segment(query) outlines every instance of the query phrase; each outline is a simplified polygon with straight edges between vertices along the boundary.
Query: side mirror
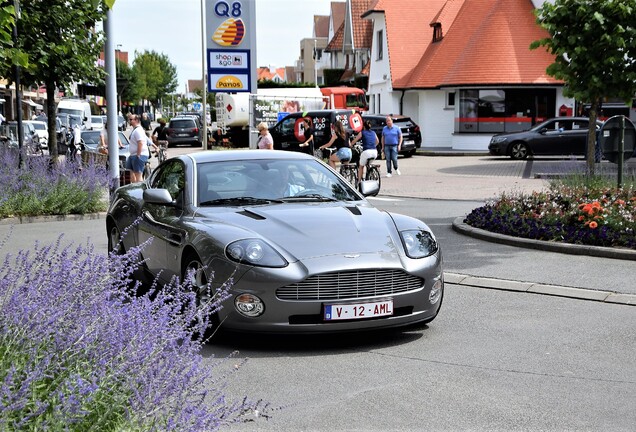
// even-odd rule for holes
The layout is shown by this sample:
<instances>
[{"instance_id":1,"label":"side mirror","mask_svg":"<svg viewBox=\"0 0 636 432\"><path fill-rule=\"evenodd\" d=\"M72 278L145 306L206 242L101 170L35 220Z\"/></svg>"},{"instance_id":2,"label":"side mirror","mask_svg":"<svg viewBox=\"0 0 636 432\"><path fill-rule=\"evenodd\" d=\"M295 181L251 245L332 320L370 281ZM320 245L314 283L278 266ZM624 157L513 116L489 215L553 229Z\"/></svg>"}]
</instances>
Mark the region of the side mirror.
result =
<instances>
[{"instance_id":1,"label":"side mirror","mask_svg":"<svg viewBox=\"0 0 636 432\"><path fill-rule=\"evenodd\" d=\"M378 181L374 180L364 180L360 182L359 189L362 194L366 197L366 196L375 195L379 192L380 186Z\"/></svg>"},{"instance_id":2,"label":"side mirror","mask_svg":"<svg viewBox=\"0 0 636 432\"><path fill-rule=\"evenodd\" d=\"M144 202L152 204L165 205L174 205L175 203L167 189L155 189L151 188L149 189L145 189L143 193L143 198Z\"/></svg>"}]
</instances>

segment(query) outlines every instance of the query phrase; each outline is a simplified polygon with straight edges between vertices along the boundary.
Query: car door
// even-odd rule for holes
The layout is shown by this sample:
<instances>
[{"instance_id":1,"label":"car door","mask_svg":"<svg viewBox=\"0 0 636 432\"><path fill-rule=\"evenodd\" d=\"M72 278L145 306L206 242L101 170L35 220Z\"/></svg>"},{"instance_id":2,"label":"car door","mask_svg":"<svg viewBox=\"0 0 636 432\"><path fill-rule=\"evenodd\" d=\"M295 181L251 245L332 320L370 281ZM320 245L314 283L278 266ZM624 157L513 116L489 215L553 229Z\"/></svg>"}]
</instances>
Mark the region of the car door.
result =
<instances>
[{"instance_id":1,"label":"car door","mask_svg":"<svg viewBox=\"0 0 636 432\"><path fill-rule=\"evenodd\" d=\"M535 155L548 155L559 154L564 145L564 140L562 131L559 130L559 122L555 120L546 122L542 128L534 133L529 142L532 154Z\"/></svg>"},{"instance_id":2,"label":"car door","mask_svg":"<svg viewBox=\"0 0 636 432\"><path fill-rule=\"evenodd\" d=\"M589 130L589 120L573 120L571 123L571 130L568 131L568 145L570 149L570 154L579 155L586 155L588 134Z\"/></svg>"},{"instance_id":3,"label":"car door","mask_svg":"<svg viewBox=\"0 0 636 432\"><path fill-rule=\"evenodd\" d=\"M185 237L185 231L181 226L186 181L185 174L186 170L182 161L175 159L166 162L154 173L150 180L150 188L167 189L176 204L172 205L162 205L146 203L143 204L138 232L140 244L144 242L150 242L141 253L146 262L146 266L154 274L160 274L161 279L167 282L174 276L180 276L180 263L178 259Z\"/></svg>"},{"instance_id":4,"label":"car door","mask_svg":"<svg viewBox=\"0 0 636 432\"><path fill-rule=\"evenodd\" d=\"M274 127L269 131L274 141L274 148L281 150L298 151L298 147L299 141L296 137L294 131L296 120L300 117L293 115L289 115L283 119Z\"/></svg>"}]
</instances>

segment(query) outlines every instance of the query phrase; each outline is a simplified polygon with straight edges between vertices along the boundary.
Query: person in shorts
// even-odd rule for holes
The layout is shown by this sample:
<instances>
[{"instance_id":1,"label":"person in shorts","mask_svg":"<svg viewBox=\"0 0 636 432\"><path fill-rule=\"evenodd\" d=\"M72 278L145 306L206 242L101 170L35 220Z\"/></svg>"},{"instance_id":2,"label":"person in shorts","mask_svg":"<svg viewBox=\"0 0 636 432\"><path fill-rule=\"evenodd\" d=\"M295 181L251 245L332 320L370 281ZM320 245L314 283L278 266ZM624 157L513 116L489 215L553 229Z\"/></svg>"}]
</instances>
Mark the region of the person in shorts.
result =
<instances>
[{"instance_id":1,"label":"person in shorts","mask_svg":"<svg viewBox=\"0 0 636 432\"><path fill-rule=\"evenodd\" d=\"M332 153L329 158L329 164L332 168L336 169L336 162L350 161L352 157L352 154L349 140L347 139L346 132L343 125L340 121L336 121L335 123L333 132L330 140L324 145L319 148L322 149L333 146L336 148L336 152Z\"/></svg>"},{"instance_id":2,"label":"person in shorts","mask_svg":"<svg viewBox=\"0 0 636 432\"><path fill-rule=\"evenodd\" d=\"M130 155L126 163L126 168L131 171L131 182L141 182L143 179L143 172L148 159L149 151L147 143L147 137L143 128L140 124L140 116L134 113L131 117L131 124L133 128L129 138L130 142L129 147L130 151Z\"/></svg>"},{"instance_id":3,"label":"person in shorts","mask_svg":"<svg viewBox=\"0 0 636 432\"><path fill-rule=\"evenodd\" d=\"M379 140L376 133L371 128L371 124L368 120L364 122L364 128L356 137L352 143L353 145L360 140L362 141L362 148L363 150L361 154L358 169L358 178L362 181L364 168L369 159L377 159L378 156L377 147Z\"/></svg>"}]
</instances>

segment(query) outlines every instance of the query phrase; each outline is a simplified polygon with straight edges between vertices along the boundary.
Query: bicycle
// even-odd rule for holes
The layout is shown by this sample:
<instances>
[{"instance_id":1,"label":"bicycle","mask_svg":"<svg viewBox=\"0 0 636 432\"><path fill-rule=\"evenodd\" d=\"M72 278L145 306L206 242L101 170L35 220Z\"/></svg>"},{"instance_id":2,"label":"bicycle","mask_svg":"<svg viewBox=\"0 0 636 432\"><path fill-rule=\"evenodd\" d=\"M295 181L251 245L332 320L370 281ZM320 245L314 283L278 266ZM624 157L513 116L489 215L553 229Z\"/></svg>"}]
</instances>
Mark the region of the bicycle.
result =
<instances>
[{"instance_id":1,"label":"bicycle","mask_svg":"<svg viewBox=\"0 0 636 432\"><path fill-rule=\"evenodd\" d=\"M347 181L355 187L357 187L358 182L357 163L351 163L349 159L345 159L340 161L340 165L339 172ZM338 149L329 147L325 149L330 155Z\"/></svg>"},{"instance_id":2,"label":"bicycle","mask_svg":"<svg viewBox=\"0 0 636 432\"><path fill-rule=\"evenodd\" d=\"M159 140L158 142L157 140L158 149L156 153L157 153L158 163L160 164L165 161L168 157L167 152L167 146L168 142L163 140Z\"/></svg>"}]
</instances>

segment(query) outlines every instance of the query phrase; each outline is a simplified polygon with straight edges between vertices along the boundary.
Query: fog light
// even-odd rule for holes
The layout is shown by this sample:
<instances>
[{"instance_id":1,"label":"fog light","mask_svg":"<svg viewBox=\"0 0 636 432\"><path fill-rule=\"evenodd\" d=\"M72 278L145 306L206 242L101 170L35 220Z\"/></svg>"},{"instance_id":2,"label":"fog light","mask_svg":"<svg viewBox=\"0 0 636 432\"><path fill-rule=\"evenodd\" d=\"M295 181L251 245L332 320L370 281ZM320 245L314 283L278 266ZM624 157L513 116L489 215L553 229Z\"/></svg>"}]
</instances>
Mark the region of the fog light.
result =
<instances>
[{"instance_id":1,"label":"fog light","mask_svg":"<svg viewBox=\"0 0 636 432\"><path fill-rule=\"evenodd\" d=\"M429 300L431 304L434 304L438 302L442 295L443 289L443 283L441 279L436 279L431 289L429 296Z\"/></svg>"},{"instance_id":2,"label":"fog light","mask_svg":"<svg viewBox=\"0 0 636 432\"><path fill-rule=\"evenodd\" d=\"M238 312L245 316L250 317L256 317L260 315L264 312L264 304L259 297L250 294L241 294L235 298L235 306Z\"/></svg>"}]
</instances>

